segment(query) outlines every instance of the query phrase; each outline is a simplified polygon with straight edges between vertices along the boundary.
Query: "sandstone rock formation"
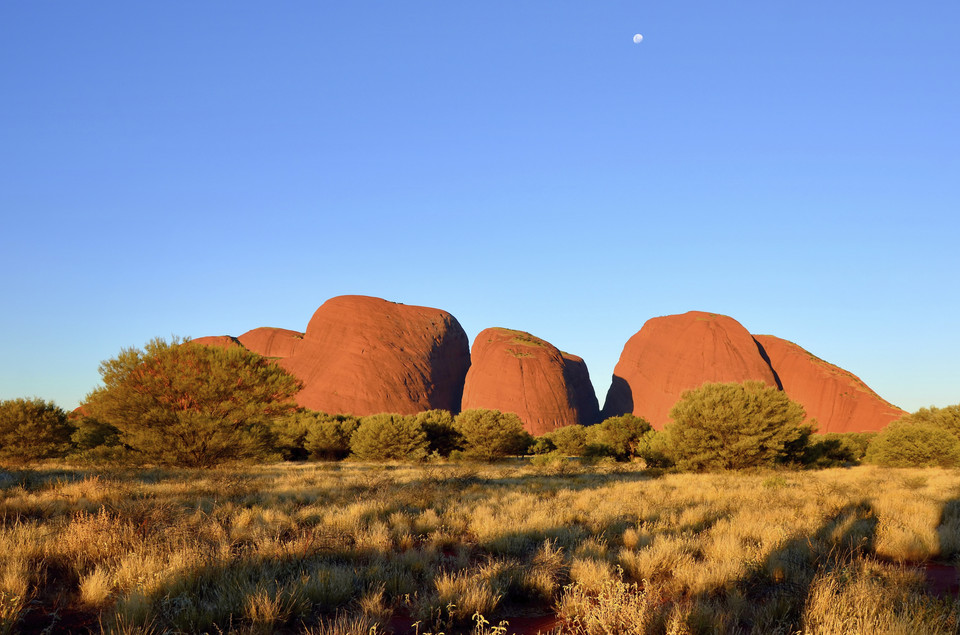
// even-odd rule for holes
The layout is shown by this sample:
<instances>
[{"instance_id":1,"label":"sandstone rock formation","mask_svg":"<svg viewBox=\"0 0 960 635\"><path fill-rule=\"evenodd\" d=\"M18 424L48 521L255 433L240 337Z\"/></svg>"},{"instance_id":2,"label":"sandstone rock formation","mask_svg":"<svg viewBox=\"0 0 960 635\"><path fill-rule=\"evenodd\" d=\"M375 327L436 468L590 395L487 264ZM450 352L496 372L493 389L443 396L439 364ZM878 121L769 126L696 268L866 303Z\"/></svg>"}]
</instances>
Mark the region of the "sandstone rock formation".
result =
<instances>
[{"instance_id":1,"label":"sandstone rock formation","mask_svg":"<svg viewBox=\"0 0 960 635\"><path fill-rule=\"evenodd\" d=\"M773 372L758 350L757 344L743 326L728 316L692 311L682 314L649 319L626 344L614 371L613 382L608 392L603 412L604 417L630 413L645 418L657 429L661 429L670 421L669 412L683 392L709 382L742 382L748 380L759 380L773 386L778 385Z\"/></svg>"},{"instance_id":2,"label":"sandstone rock formation","mask_svg":"<svg viewBox=\"0 0 960 635\"><path fill-rule=\"evenodd\" d=\"M468 338L453 315L439 309L403 305L367 296L339 296L326 301L313 315L301 340L291 355L277 362L303 381L305 386L296 399L301 406L330 413L348 413L360 416L384 412L411 414L430 409L459 410L464 380L470 362Z\"/></svg>"},{"instance_id":3,"label":"sandstone rock formation","mask_svg":"<svg viewBox=\"0 0 960 635\"><path fill-rule=\"evenodd\" d=\"M855 375L818 358L794 343L769 335L755 335L755 339L774 370L783 389L790 398L803 406L808 418L817 418L819 432L848 432L879 431L892 421L907 413L887 402L874 392Z\"/></svg>"},{"instance_id":4,"label":"sandstone rock formation","mask_svg":"<svg viewBox=\"0 0 960 635\"><path fill-rule=\"evenodd\" d=\"M586 367L582 359L575 356L565 356L551 344L526 332L500 328L488 328L477 335L471 353L471 365L466 377L463 395L463 409L485 408L514 413L519 416L528 432L538 435L563 426L575 424L595 416L596 397L591 412L586 390L592 392Z\"/></svg>"},{"instance_id":5,"label":"sandstone rock formation","mask_svg":"<svg viewBox=\"0 0 960 635\"><path fill-rule=\"evenodd\" d=\"M243 347L236 337L223 335L221 336L207 336L191 339L190 343L224 348Z\"/></svg>"},{"instance_id":6,"label":"sandstone rock formation","mask_svg":"<svg viewBox=\"0 0 960 635\"><path fill-rule=\"evenodd\" d=\"M564 361L564 377L581 425L590 425L599 422L599 406L596 394L590 378L588 369L584 360L578 356L560 351Z\"/></svg>"},{"instance_id":7,"label":"sandstone rock formation","mask_svg":"<svg viewBox=\"0 0 960 635\"><path fill-rule=\"evenodd\" d=\"M284 358L292 356L296 351L305 334L293 330L270 327L260 327L251 330L238 337L239 342L248 349L262 356L274 358Z\"/></svg>"}]
</instances>

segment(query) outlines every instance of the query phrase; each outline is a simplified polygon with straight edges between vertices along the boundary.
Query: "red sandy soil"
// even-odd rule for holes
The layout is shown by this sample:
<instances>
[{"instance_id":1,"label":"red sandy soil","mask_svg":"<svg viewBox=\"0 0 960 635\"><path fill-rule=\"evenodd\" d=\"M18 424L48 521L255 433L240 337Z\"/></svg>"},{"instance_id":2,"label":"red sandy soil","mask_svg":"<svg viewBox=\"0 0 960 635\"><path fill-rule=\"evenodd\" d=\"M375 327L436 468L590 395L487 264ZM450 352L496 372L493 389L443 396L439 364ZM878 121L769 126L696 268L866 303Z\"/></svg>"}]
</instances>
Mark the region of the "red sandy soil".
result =
<instances>
[{"instance_id":1,"label":"red sandy soil","mask_svg":"<svg viewBox=\"0 0 960 635\"><path fill-rule=\"evenodd\" d=\"M574 388L567 383L567 362L559 350L548 342L524 332L501 328L489 328L480 332L474 341L471 356L471 365L465 381L462 404L464 410L482 408L514 413L523 421L525 429L532 434L539 435L563 426L578 424L582 421L577 408L578 403Z\"/></svg>"},{"instance_id":2,"label":"red sandy soil","mask_svg":"<svg viewBox=\"0 0 960 635\"><path fill-rule=\"evenodd\" d=\"M850 432L879 431L892 421L907 413L884 400L853 374L816 357L796 344L770 335L755 335L755 339L761 346L787 395L804 407L808 418L816 418L819 432Z\"/></svg>"},{"instance_id":3,"label":"red sandy soil","mask_svg":"<svg viewBox=\"0 0 960 635\"><path fill-rule=\"evenodd\" d=\"M433 308L404 305L366 296L339 296L326 301L314 314L295 353L278 363L303 381L305 386L296 398L300 406L331 413L349 413L360 416L383 412L410 414L437 408L459 411L464 378L470 363L468 339L458 321L448 312Z\"/></svg>"},{"instance_id":4,"label":"red sandy soil","mask_svg":"<svg viewBox=\"0 0 960 635\"><path fill-rule=\"evenodd\" d=\"M928 592L938 597L945 598L956 598L960 597L960 579L957 567L953 565L933 562L927 562L916 565L923 570L926 578Z\"/></svg>"},{"instance_id":5,"label":"red sandy soil","mask_svg":"<svg viewBox=\"0 0 960 635\"><path fill-rule=\"evenodd\" d=\"M687 313L650 319L626 344L614 371L614 378L604 406L604 417L628 413L645 418L657 429L661 429L670 421L669 412L684 391L698 387L707 382L741 382L755 379L773 386L777 385L773 372L761 355L753 338L740 323L729 317L717 314L693 311Z\"/></svg>"}]
</instances>

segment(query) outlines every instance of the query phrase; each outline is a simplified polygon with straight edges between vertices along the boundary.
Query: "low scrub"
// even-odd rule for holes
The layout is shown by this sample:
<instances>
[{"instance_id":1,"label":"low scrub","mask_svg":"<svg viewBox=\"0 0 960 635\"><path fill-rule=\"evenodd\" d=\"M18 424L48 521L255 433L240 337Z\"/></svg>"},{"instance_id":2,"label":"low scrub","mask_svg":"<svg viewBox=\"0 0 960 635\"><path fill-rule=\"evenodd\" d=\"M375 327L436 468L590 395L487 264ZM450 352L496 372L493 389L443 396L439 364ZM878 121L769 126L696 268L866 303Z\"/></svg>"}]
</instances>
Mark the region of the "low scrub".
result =
<instances>
[{"instance_id":1,"label":"low scrub","mask_svg":"<svg viewBox=\"0 0 960 635\"><path fill-rule=\"evenodd\" d=\"M64 456L71 448L70 438L73 431L67 420L67 414L52 402L45 401L37 398L29 399L16 399L0 401L0 461L8 463L22 463L47 458Z\"/></svg>"},{"instance_id":2,"label":"low scrub","mask_svg":"<svg viewBox=\"0 0 960 635\"><path fill-rule=\"evenodd\" d=\"M462 437L464 447L463 456L483 461L491 461L509 456L524 455L534 439L524 430L523 425L518 416L512 413L505 413L495 410L476 409L464 411L457 415L453 424Z\"/></svg>"},{"instance_id":3,"label":"low scrub","mask_svg":"<svg viewBox=\"0 0 960 635\"><path fill-rule=\"evenodd\" d=\"M414 418L396 414L377 414L361 418L358 426L351 436L350 447L353 456L361 460L395 460L418 461L423 460L428 454L428 440L422 425Z\"/></svg>"},{"instance_id":4,"label":"low scrub","mask_svg":"<svg viewBox=\"0 0 960 635\"><path fill-rule=\"evenodd\" d=\"M869 463L890 467L960 467L960 440L948 430L933 424L925 423L912 423L908 421L892 423L871 441L867 449L865 459Z\"/></svg>"},{"instance_id":5,"label":"low scrub","mask_svg":"<svg viewBox=\"0 0 960 635\"><path fill-rule=\"evenodd\" d=\"M685 391L670 413L672 421L666 428L667 441L666 446L672 458L681 469L697 470L754 468L773 465L788 459L802 451L805 438L810 435L810 428L803 426L805 415L802 406L792 401L783 391L758 381L749 381L742 383L709 383L693 390Z\"/></svg>"}]
</instances>

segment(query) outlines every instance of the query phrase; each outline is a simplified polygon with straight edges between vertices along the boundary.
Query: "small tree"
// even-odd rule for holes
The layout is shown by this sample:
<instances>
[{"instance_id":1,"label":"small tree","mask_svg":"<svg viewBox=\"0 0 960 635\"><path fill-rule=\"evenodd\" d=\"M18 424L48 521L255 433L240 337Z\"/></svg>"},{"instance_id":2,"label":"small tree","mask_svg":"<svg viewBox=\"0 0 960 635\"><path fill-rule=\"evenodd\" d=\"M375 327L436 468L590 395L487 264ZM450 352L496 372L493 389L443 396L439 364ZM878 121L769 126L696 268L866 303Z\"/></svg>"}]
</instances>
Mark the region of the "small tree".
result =
<instances>
[{"instance_id":1,"label":"small tree","mask_svg":"<svg viewBox=\"0 0 960 635\"><path fill-rule=\"evenodd\" d=\"M859 432L835 433L816 434L811 436L803 460L805 465L819 468L859 464L864 458L870 442L878 435L874 432Z\"/></svg>"},{"instance_id":2,"label":"small tree","mask_svg":"<svg viewBox=\"0 0 960 635\"><path fill-rule=\"evenodd\" d=\"M311 413L312 417L305 422L307 431L304 442L304 448L312 458L323 460L340 460L345 458L351 453L351 437L360 425L360 419L347 415L327 415L323 413Z\"/></svg>"},{"instance_id":3,"label":"small tree","mask_svg":"<svg viewBox=\"0 0 960 635\"><path fill-rule=\"evenodd\" d=\"M468 457L486 461L491 461L508 456L522 454L533 441L532 436L524 430L522 422L516 414L484 409L462 411L455 419L455 427L463 435L465 447L464 454Z\"/></svg>"},{"instance_id":4,"label":"small tree","mask_svg":"<svg viewBox=\"0 0 960 635\"><path fill-rule=\"evenodd\" d=\"M871 442L867 449L865 462L890 467L960 467L960 440L943 427L927 423L894 422L878 434Z\"/></svg>"},{"instance_id":5,"label":"small tree","mask_svg":"<svg viewBox=\"0 0 960 635\"><path fill-rule=\"evenodd\" d=\"M612 456L621 461L640 455L641 446L646 447L642 441L643 437L652 430L651 424L643 418L630 414L625 414L620 416L610 417L601 422L587 428L587 444L592 447L592 453Z\"/></svg>"},{"instance_id":6,"label":"small tree","mask_svg":"<svg viewBox=\"0 0 960 635\"><path fill-rule=\"evenodd\" d=\"M553 441L548 436L544 435L545 436L536 437L532 445L528 448L528 452L535 455L545 455L554 452L557 448Z\"/></svg>"},{"instance_id":7,"label":"small tree","mask_svg":"<svg viewBox=\"0 0 960 635\"><path fill-rule=\"evenodd\" d=\"M413 419L420 424L427 436L428 442L428 451L445 457L450 455L453 451L463 449L463 438L454 425L454 417L448 410L435 409L417 413Z\"/></svg>"},{"instance_id":8,"label":"small tree","mask_svg":"<svg viewBox=\"0 0 960 635\"><path fill-rule=\"evenodd\" d=\"M270 420L296 410L293 397L302 385L297 379L267 359L240 347L224 348L192 344L175 339L170 343L158 338L148 343L144 350L129 348L99 366L104 385L89 394L84 408L93 418L118 428L123 442L149 460L164 463L191 466L208 466L228 460L264 456L269 446Z\"/></svg>"},{"instance_id":9,"label":"small tree","mask_svg":"<svg viewBox=\"0 0 960 635\"><path fill-rule=\"evenodd\" d=\"M0 459L9 462L27 462L47 458L63 456L70 448L71 427L68 423L66 412L52 402L36 398L28 399L19 398L10 400L0 401Z\"/></svg>"},{"instance_id":10,"label":"small tree","mask_svg":"<svg viewBox=\"0 0 960 635\"><path fill-rule=\"evenodd\" d=\"M782 459L795 441L804 435L805 430L801 427L805 416L802 406L792 401L782 391L758 381L749 381L742 383L708 383L696 389L684 392L669 414L674 422L666 427L667 443L671 456L682 469L704 470L709 469L737 469L771 465Z\"/></svg>"},{"instance_id":11,"label":"small tree","mask_svg":"<svg viewBox=\"0 0 960 635\"><path fill-rule=\"evenodd\" d=\"M568 456L583 456L587 451L587 429L581 425L574 424L557 428L545 434L541 438L549 439L560 454Z\"/></svg>"},{"instance_id":12,"label":"small tree","mask_svg":"<svg viewBox=\"0 0 960 635\"><path fill-rule=\"evenodd\" d=\"M427 436L419 422L415 418L396 414L382 413L361 418L359 425L352 435L350 445L353 456L362 460L397 460L420 461L426 457L428 446Z\"/></svg>"},{"instance_id":13,"label":"small tree","mask_svg":"<svg viewBox=\"0 0 960 635\"><path fill-rule=\"evenodd\" d=\"M938 427L949 432L960 439L960 405L952 405L941 408L933 406L927 408L921 408L917 411L911 414L902 417L897 421L905 423L921 423Z\"/></svg>"}]
</instances>

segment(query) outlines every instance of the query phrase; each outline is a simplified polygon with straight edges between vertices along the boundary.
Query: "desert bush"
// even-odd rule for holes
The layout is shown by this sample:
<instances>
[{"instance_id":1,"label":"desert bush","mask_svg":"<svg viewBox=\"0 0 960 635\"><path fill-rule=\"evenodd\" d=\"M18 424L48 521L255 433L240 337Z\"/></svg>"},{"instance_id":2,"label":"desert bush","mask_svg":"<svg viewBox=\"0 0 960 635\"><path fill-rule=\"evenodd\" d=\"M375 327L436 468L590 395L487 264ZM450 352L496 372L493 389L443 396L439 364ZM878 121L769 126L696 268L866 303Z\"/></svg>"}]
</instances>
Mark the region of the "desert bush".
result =
<instances>
[{"instance_id":1,"label":"desert bush","mask_svg":"<svg viewBox=\"0 0 960 635\"><path fill-rule=\"evenodd\" d=\"M77 451L83 452L106 447L117 447L121 445L119 429L109 424L103 423L91 417L79 416L72 420L73 431L71 435L71 441Z\"/></svg>"},{"instance_id":2,"label":"desert bush","mask_svg":"<svg viewBox=\"0 0 960 635\"><path fill-rule=\"evenodd\" d=\"M535 439L533 443L529 446L528 450L531 454L539 456L540 455L545 455L556 451L556 446L552 439L547 436L540 436Z\"/></svg>"},{"instance_id":3,"label":"desert bush","mask_svg":"<svg viewBox=\"0 0 960 635\"><path fill-rule=\"evenodd\" d=\"M174 338L170 343L158 338L148 343L144 350L125 348L117 357L101 362L100 372L104 385L87 395L85 410L97 420L117 428L124 443L152 462L190 466L208 466L229 460L264 456L269 448L270 420L296 410L292 397L302 386L297 379L267 359L240 347L228 349L192 344Z\"/></svg>"},{"instance_id":4,"label":"desert bush","mask_svg":"<svg viewBox=\"0 0 960 635\"><path fill-rule=\"evenodd\" d=\"M302 417L302 423L306 429L303 447L311 458L323 460L340 460L346 458L351 453L351 437L360 425L360 419L345 414L330 415L318 412L312 412L309 417Z\"/></svg>"},{"instance_id":5,"label":"desert bush","mask_svg":"<svg viewBox=\"0 0 960 635\"><path fill-rule=\"evenodd\" d=\"M960 439L960 404L940 408L932 406L928 408L921 408L915 412L904 416L898 421L906 423L921 423L935 426L948 431Z\"/></svg>"},{"instance_id":6,"label":"desert bush","mask_svg":"<svg viewBox=\"0 0 960 635\"><path fill-rule=\"evenodd\" d=\"M119 431L115 427L74 411L67 417L73 430L71 437L72 448L67 457L71 462L118 466L127 463L133 458L129 450L121 443Z\"/></svg>"},{"instance_id":7,"label":"desert bush","mask_svg":"<svg viewBox=\"0 0 960 635\"><path fill-rule=\"evenodd\" d=\"M805 414L802 406L792 401L782 391L758 381L749 381L742 383L708 383L694 390L685 391L670 413L673 422L666 427L667 439L670 455L681 469L703 470L714 469L737 469L772 465L786 457L792 443L803 437L805 432L802 426Z\"/></svg>"},{"instance_id":8,"label":"desert bush","mask_svg":"<svg viewBox=\"0 0 960 635\"><path fill-rule=\"evenodd\" d=\"M619 460L627 460L633 457L640 456L640 451L645 445L642 440L645 434L651 431L652 427L648 421L632 414L626 414L619 416L610 417L599 423L587 428L587 443L594 448L592 453L612 456Z\"/></svg>"},{"instance_id":9,"label":"desert bush","mask_svg":"<svg viewBox=\"0 0 960 635\"><path fill-rule=\"evenodd\" d=\"M876 436L870 443L866 451L865 462L890 467L960 467L960 440L949 431L934 424L922 423L894 422Z\"/></svg>"},{"instance_id":10,"label":"desert bush","mask_svg":"<svg viewBox=\"0 0 960 635\"><path fill-rule=\"evenodd\" d=\"M52 402L36 398L28 399L19 398L15 399L0 401L0 460L11 462L25 462L64 455L70 449L70 437L72 430L68 423L66 412Z\"/></svg>"},{"instance_id":11,"label":"desert bush","mask_svg":"<svg viewBox=\"0 0 960 635\"><path fill-rule=\"evenodd\" d=\"M558 428L547 433L540 438L549 439L559 453L569 456L582 456L587 453L587 430L584 426L578 425L569 425Z\"/></svg>"},{"instance_id":12,"label":"desert bush","mask_svg":"<svg viewBox=\"0 0 960 635\"><path fill-rule=\"evenodd\" d=\"M352 456L364 460L407 460L418 461L424 459L428 453L428 440L422 426L412 417L395 414L383 413L363 417L351 437L350 446Z\"/></svg>"},{"instance_id":13,"label":"desert bush","mask_svg":"<svg viewBox=\"0 0 960 635\"><path fill-rule=\"evenodd\" d=\"M673 466L674 463L670 455L670 450L668 444L668 437L664 432L651 429L640 437L636 443L631 458L638 458L643 460L648 467L665 468Z\"/></svg>"},{"instance_id":14,"label":"desert bush","mask_svg":"<svg viewBox=\"0 0 960 635\"><path fill-rule=\"evenodd\" d=\"M503 413L497 410L475 409L461 412L455 419L454 423L464 440L464 456L481 460L490 461L512 455L523 454L532 443L532 437L524 430L523 425L518 416L512 413Z\"/></svg>"},{"instance_id":15,"label":"desert bush","mask_svg":"<svg viewBox=\"0 0 960 635\"><path fill-rule=\"evenodd\" d=\"M283 459L289 461L304 461L309 457L309 453L304 446L308 431L307 422L312 420L315 414L322 414L307 410L292 413L282 417L275 418L271 423L271 432L273 439L273 446Z\"/></svg>"},{"instance_id":16,"label":"desert bush","mask_svg":"<svg viewBox=\"0 0 960 635\"><path fill-rule=\"evenodd\" d=\"M428 445L428 451L444 457L448 456L454 451L462 449L463 445L463 437L455 427L453 414L446 410L437 409L417 413L413 419L421 425L427 437Z\"/></svg>"},{"instance_id":17,"label":"desert bush","mask_svg":"<svg viewBox=\"0 0 960 635\"><path fill-rule=\"evenodd\" d=\"M803 458L803 464L813 467L833 467L859 464L863 459L870 441L875 437L877 433L837 433L815 434L811 436Z\"/></svg>"}]
</instances>

